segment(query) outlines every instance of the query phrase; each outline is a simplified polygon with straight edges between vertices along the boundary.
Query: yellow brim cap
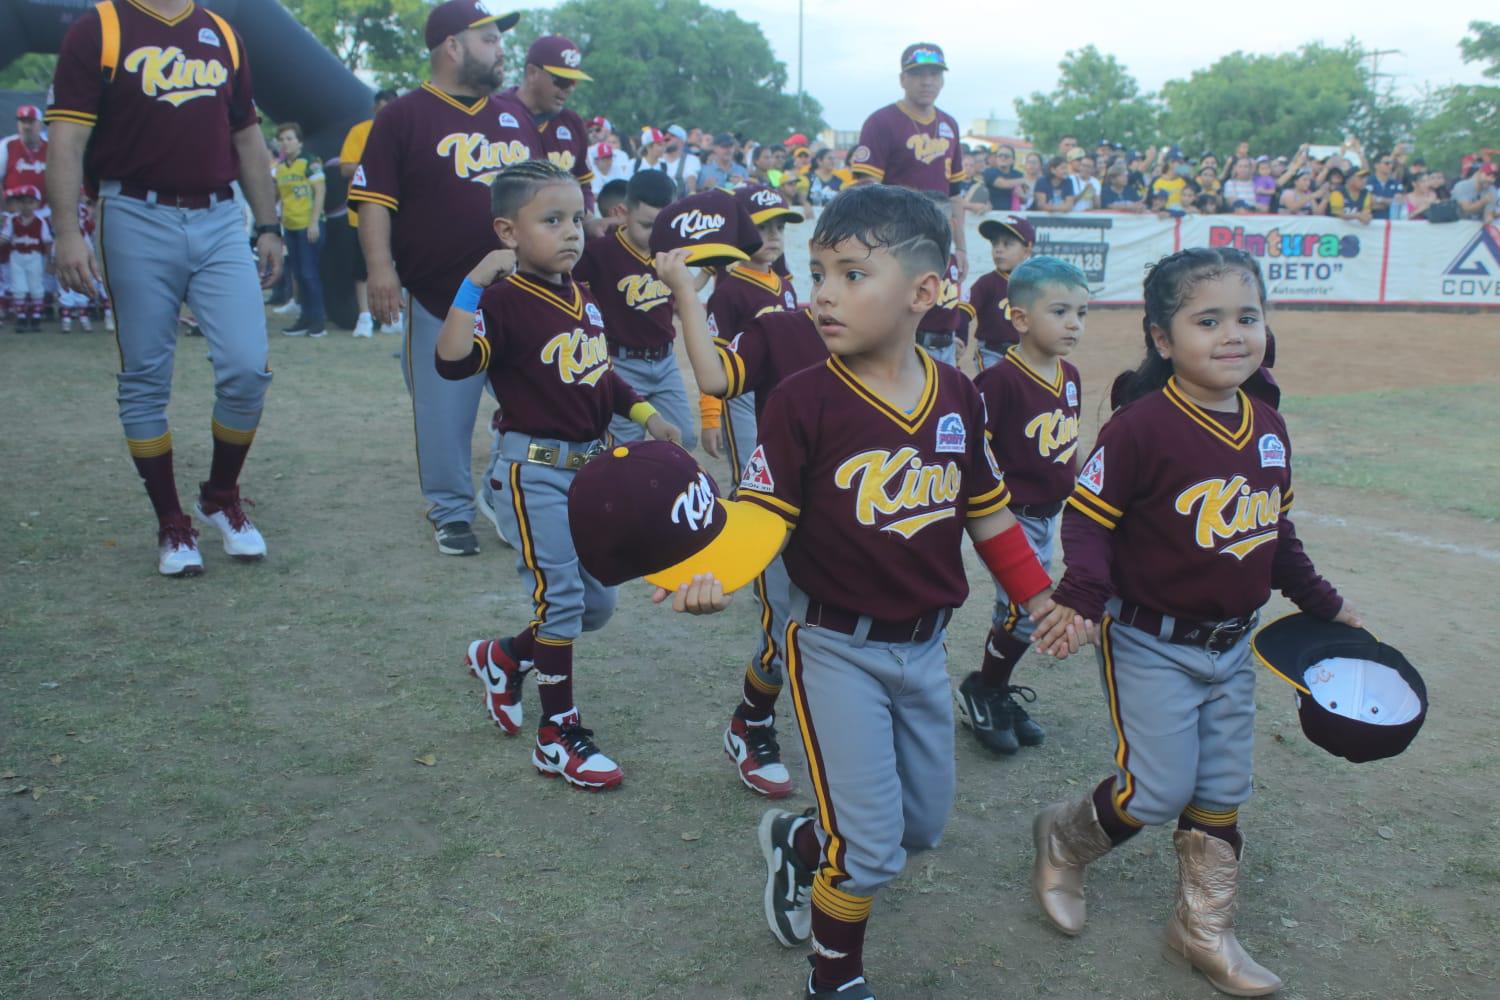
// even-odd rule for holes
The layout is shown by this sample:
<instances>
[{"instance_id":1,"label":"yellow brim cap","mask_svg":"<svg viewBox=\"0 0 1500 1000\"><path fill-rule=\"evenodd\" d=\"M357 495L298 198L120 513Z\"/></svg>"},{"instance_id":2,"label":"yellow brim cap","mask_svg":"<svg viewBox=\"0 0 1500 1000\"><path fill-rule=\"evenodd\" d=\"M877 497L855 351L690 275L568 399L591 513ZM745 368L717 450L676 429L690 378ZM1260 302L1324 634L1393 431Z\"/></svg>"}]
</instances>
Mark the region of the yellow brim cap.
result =
<instances>
[{"instance_id":1,"label":"yellow brim cap","mask_svg":"<svg viewBox=\"0 0 1500 1000\"><path fill-rule=\"evenodd\" d=\"M590 82L594 79L582 70L561 66L543 65L540 67L550 74L562 78Z\"/></svg>"},{"instance_id":2,"label":"yellow brim cap","mask_svg":"<svg viewBox=\"0 0 1500 1000\"><path fill-rule=\"evenodd\" d=\"M754 580L778 554L789 529L785 519L756 504L719 499L718 503L725 517L724 527L710 544L682 562L646 576L647 581L670 592L701 574L711 574L720 582L726 594L737 590Z\"/></svg>"},{"instance_id":3,"label":"yellow brim cap","mask_svg":"<svg viewBox=\"0 0 1500 1000\"><path fill-rule=\"evenodd\" d=\"M752 257L737 247L722 243L711 243L691 246L687 260L688 264L704 266L718 265L741 261L749 261Z\"/></svg>"},{"instance_id":4,"label":"yellow brim cap","mask_svg":"<svg viewBox=\"0 0 1500 1000\"><path fill-rule=\"evenodd\" d=\"M805 217L800 213L790 208L781 207L768 209L758 212L752 213L751 217L757 226L761 225L778 218L783 218L790 222L799 223L803 222Z\"/></svg>"}]
</instances>

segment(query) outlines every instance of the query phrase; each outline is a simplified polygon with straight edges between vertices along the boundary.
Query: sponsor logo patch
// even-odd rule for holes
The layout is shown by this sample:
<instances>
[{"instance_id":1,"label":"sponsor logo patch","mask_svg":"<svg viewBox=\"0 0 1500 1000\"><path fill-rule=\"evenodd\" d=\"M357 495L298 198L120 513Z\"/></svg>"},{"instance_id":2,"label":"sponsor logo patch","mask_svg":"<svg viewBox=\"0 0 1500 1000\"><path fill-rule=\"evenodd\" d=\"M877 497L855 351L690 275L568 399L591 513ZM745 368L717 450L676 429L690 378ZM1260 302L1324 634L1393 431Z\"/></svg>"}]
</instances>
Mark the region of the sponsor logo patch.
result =
<instances>
[{"instance_id":1,"label":"sponsor logo patch","mask_svg":"<svg viewBox=\"0 0 1500 1000\"><path fill-rule=\"evenodd\" d=\"M1071 380L1066 383L1065 390L1066 399L1069 406L1078 406L1078 392L1076 384Z\"/></svg>"},{"instance_id":2,"label":"sponsor logo patch","mask_svg":"<svg viewBox=\"0 0 1500 1000\"><path fill-rule=\"evenodd\" d=\"M203 44L219 47L221 43L219 38L215 32L209 28L205 27L200 29L198 36L198 41Z\"/></svg>"},{"instance_id":3,"label":"sponsor logo patch","mask_svg":"<svg viewBox=\"0 0 1500 1000\"><path fill-rule=\"evenodd\" d=\"M487 336L487 332L484 319L484 314L482 308L475 311L474 334L477 337L483 337Z\"/></svg>"},{"instance_id":4,"label":"sponsor logo patch","mask_svg":"<svg viewBox=\"0 0 1500 1000\"><path fill-rule=\"evenodd\" d=\"M501 127L514 128L519 128L519 124L515 116L508 112L503 112L499 115L498 122Z\"/></svg>"},{"instance_id":5,"label":"sponsor logo patch","mask_svg":"<svg viewBox=\"0 0 1500 1000\"><path fill-rule=\"evenodd\" d=\"M586 304L586 314L591 324L595 326L603 327L604 323L600 311L595 304L590 302Z\"/></svg>"},{"instance_id":6,"label":"sponsor logo patch","mask_svg":"<svg viewBox=\"0 0 1500 1000\"><path fill-rule=\"evenodd\" d=\"M937 423L935 451L942 453L962 453L966 451L966 429L961 415L955 412L942 416Z\"/></svg>"},{"instance_id":7,"label":"sponsor logo patch","mask_svg":"<svg viewBox=\"0 0 1500 1000\"><path fill-rule=\"evenodd\" d=\"M1262 468L1286 468L1286 448L1282 441L1274 434L1269 433L1260 437L1258 445Z\"/></svg>"},{"instance_id":8,"label":"sponsor logo patch","mask_svg":"<svg viewBox=\"0 0 1500 1000\"><path fill-rule=\"evenodd\" d=\"M566 126L559 126L556 131L557 138L561 141L570 141L572 138L571 130Z\"/></svg>"},{"instance_id":9,"label":"sponsor logo patch","mask_svg":"<svg viewBox=\"0 0 1500 1000\"><path fill-rule=\"evenodd\" d=\"M784 300L788 310L795 310L796 306L796 301L795 294L790 290L784 291Z\"/></svg>"},{"instance_id":10,"label":"sponsor logo patch","mask_svg":"<svg viewBox=\"0 0 1500 1000\"><path fill-rule=\"evenodd\" d=\"M1100 448L1090 459L1079 476L1078 483L1096 494L1101 493L1104 486L1105 466L1104 449Z\"/></svg>"},{"instance_id":11,"label":"sponsor logo patch","mask_svg":"<svg viewBox=\"0 0 1500 1000\"><path fill-rule=\"evenodd\" d=\"M938 132L939 137L950 139L954 138L954 132L951 126L946 121L939 123Z\"/></svg>"},{"instance_id":12,"label":"sponsor logo patch","mask_svg":"<svg viewBox=\"0 0 1500 1000\"><path fill-rule=\"evenodd\" d=\"M861 145L855 149L850 158L851 162L860 163L867 162L871 157L871 152L867 146Z\"/></svg>"},{"instance_id":13,"label":"sponsor logo patch","mask_svg":"<svg viewBox=\"0 0 1500 1000\"><path fill-rule=\"evenodd\" d=\"M363 186L367 183L362 164L357 167L352 179L352 186Z\"/></svg>"},{"instance_id":14,"label":"sponsor logo patch","mask_svg":"<svg viewBox=\"0 0 1500 1000\"><path fill-rule=\"evenodd\" d=\"M758 445L752 453L746 464L740 484L740 488L765 493L773 493L775 489L774 480L770 472L765 455L763 446Z\"/></svg>"},{"instance_id":15,"label":"sponsor logo patch","mask_svg":"<svg viewBox=\"0 0 1500 1000\"><path fill-rule=\"evenodd\" d=\"M672 523L677 524L684 524L692 531L696 532L712 525L717 504L713 486L706 473L700 472L697 478L681 493L676 497L672 509Z\"/></svg>"}]
</instances>

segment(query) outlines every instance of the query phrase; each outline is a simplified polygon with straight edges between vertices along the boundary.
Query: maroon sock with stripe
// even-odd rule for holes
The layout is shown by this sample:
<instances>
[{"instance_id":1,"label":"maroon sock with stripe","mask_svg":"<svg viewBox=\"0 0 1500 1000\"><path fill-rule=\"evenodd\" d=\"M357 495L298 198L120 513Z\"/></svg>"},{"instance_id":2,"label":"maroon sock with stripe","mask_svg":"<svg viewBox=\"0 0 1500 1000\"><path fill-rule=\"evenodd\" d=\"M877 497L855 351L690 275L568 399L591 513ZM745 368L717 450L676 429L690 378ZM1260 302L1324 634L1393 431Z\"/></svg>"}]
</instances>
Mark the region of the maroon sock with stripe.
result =
<instances>
[{"instance_id":1,"label":"maroon sock with stripe","mask_svg":"<svg viewBox=\"0 0 1500 1000\"><path fill-rule=\"evenodd\" d=\"M793 832L792 845L800 861L810 870L816 870L821 862L822 849L816 834L815 823L810 820L808 822L800 823Z\"/></svg>"},{"instance_id":2,"label":"maroon sock with stripe","mask_svg":"<svg viewBox=\"0 0 1500 1000\"><path fill-rule=\"evenodd\" d=\"M1109 836L1113 845L1117 846L1140 832L1141 826L1127 821L1116 807L1113 796L1115 781L1115 777L1111 776L1102 781L1092 793L1094 807L1100 825Z\"/></svg>"},{"instance_id":3,"label":"maroon sock with stripe","mask_svg":"<svg viewBox=\"0 0 1500 1000\"><path fill-rule=\"evenodd\" d=\"M980 671L981 681L988 687L1005 691L1009 686L1016 665L1030 645L1009 632L993 626L986 640L984 656Z\"/></svg>"},{"instance_id":4,"label":"maroon sock with stripe","mask_svg":"<svg viewBox=\"0 0 1500 1000\"><path fill-rule=\"evenodd\" d=\"M844 896L836 890L831 891L844 898L832 904L844 911L846 902L853 900L861 905L846 911L847 920L834 916L829 906L821 905L827 902L827 894L820 883L815 885L811 916L813 947L813 983L818 990L835 990L852 980L863 975L862 950L868 919L870 900Z\"/></svg>"},{"instance_id":5,"label":"maroon sock with stripe","mask_svg":"<svg viewBox=\"0 0 1500 1000\"><path fill-rule=\"evenodd\" d=\"M230 429L214 421L212 426L213 448L209 478L203 489L204 494L229 494L235 490L240 474L256 433L254 429L247 431Z\"/></svg>"},{"instance_id":6,"label":"maroon sock with stripe","mask_svg":"<svg viewBox=\"0 0 1500 1000\"><path fill-rule=\"evenodd\" d=\"M142 479L149 498L159 522L164 522L169 518L183 515L175 479L171 433L168 431L153 439L126 439L135 466Z\"/></svg>"},{"instance_id":7,"label":"maroon sock with stripe","mask_svg":"<svg viewBox=\"0 0 1500 1000\"><path fill-rule=\"evenodd\" d=\"M1190 805L1178 819L1178 829L1187 830L1196 829L1229 843L1238 858L1242 850L1243 838L1237 828L1238 809L1221 812L1208 810L1195 805Z\"/></svg>"},{"instance_id":8,"label":"maroon sock with stripe","mask_svg":"<svg viewBox=\"0 0 1500 1000\"><path fill-rule=\"evenodd\" d=\"M748 722L763 722L773 717L776 702L780 692L779 685L775 691L767 692L760 686L761 682L754 674L754 666L749 666L746 671L742 689L742 704L736 709L737 713Z\"/></svg>"},{"instance_id":9,"label":"maroon sock with stripe","mask_svg":"<svg viewBox=\"0 0 1500 1000\"><path fill-rule=\"evenodd\" d=\"M573 646L571 641L562 641L538 637L535 642L534 661L534 675L537 680L543 726L574 710L575 706L572 683Z\"/></svg>"},{"instance_id":10,"label":"maroon sock with stripe","mask_svg":"<svg viewBox=\"0 0 1500 1000\"><path fill-rule=\"evenodd\" d=\"M535 631L531 625L512 638L511 651L519 662L534 661L536 648Z\"/></svg>"}]
</instances>

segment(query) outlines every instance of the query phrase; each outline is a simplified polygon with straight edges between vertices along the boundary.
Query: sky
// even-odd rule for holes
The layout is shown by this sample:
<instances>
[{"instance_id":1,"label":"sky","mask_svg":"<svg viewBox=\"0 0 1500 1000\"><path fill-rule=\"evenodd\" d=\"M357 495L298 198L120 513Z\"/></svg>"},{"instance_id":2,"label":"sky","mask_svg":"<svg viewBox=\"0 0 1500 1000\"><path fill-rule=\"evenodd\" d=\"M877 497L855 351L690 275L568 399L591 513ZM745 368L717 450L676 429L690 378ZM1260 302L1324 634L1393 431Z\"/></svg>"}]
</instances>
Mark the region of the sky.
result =
<instances>
[{"instance_id":1,"label":"sky","mask_svg":"<svg viewBox=\"0 0 1500 1000\"><path fill-rule=\"evenodd\" d=\"M1462 63L1457 46L1471 20L1486 18L1484 4L1437 0L1408 4L1366 0L1323 0L1306 8L1316 16L1298 17L1299 4L1249 4L1241 17L1231 6L1179 5L1166 26L1148 12L1156 8L1095 0L1075 0L1056 7L982 0L951 0L930 4L905 0L804 0L804 78L806 90L823 104L825 120L834 128L856 130L869 112L900 97L897 80L901 50L913 41L931 41L943 46L951 70L940 104L967 130L972 119L990 116L1014 119L1014 98L1055 87L1058 63L1067 50L1091 44L1119 59L1148 92L1156 90L1168 79L1181 78L1237 49L1257 53L1285 52L1312 40L1338 46L1352 35L1367 49L1399 49L1403 54L1383 57L1380 71L1394 73L1397 90L1413 97L1426 85L1483 82L1478 65ZM712 6L734 10L742 19L757 22L788 69L795 91L798 29L798 0L705 0ZM914 25L914 11L940 10L940 23ZM1192 44L1183 44L1190 25L1198 32Z\"/></svg>"}]
</instances>

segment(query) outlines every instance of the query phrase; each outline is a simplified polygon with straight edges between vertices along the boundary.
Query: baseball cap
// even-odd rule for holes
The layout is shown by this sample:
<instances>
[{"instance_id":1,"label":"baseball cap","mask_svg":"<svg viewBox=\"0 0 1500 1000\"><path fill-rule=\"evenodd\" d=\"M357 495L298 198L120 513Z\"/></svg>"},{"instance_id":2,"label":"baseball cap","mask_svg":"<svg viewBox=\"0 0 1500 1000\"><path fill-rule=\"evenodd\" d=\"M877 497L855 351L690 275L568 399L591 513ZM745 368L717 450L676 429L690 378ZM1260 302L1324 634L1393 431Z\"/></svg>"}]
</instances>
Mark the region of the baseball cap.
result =
<instances>
[{"instance_id":1,"label":"baseball cap","mask_svg":"<svg viewBox=\"0 0 1500 1000\"><path fill-rule=\"evenodd\" d=\"M901 59L901 67L902 71L922 66L932 66L944 70L948 69L942 48L932 43L920 42L908 46L903 52Z\"/></svg>"},{"instance_id":2,"label":"baseball cap","mask_svg":"<svg viewBox=\"0 0 1500 1000\"><path fill-rule=\"evenodd\" d=\"M1081 147L1074 147L1067 152L1066 159L1069 161L1076 161L1084 158L1089 154Z\"/></svg>"},{"instance_id":3,"label":"baseball cap","mask_svg":"<svg viewBox=\"0 0 1500 1000\"><path fill-rule=\"evenodd\" d=\"M673 124L668 127L666 131L667 134L681 141L686 142L688 134L685 128L677 124Z\"/></svg>"},{"instance_id":4,"label":"baseball cap","mask_svg":"<svg viewBox=\"0 0 1500 1000\"><path fill-rule=\"evenodd\" d=\"M594 78L581 70L582 54L578 47L572 40L560 35L546 35L536 39L529 48L525 62L538 66L555 77L579 81L590 81Z\"/></svg>"},{"instance_id":5,"label":"baseball cap","mask_svg":"<svg viewBox=\"0 0 1500 1000\"><path fill-rule=\"evenodd\" d=\"M1282 617L1259 631L1252 641L1252 650L1257 659L1280 678L1297 688L1297 707L1302 731L1312 742L1332 754L1359 763L1396 756L1408 747L1425 721L1429 702L1424 680L1398 649L1382 643L1367 630L1316 618L1301 612Z\"/></svg>"},{"instance_id":6,"label":"baseball cap","mask_svg":"<svg viewBox=\"0 0 1500 1000\"><path fill-rule=\"evenodd\" d=\"M655 127L647 126L642 129L640 136L640 143L643 146L655 143L661 143L665 142L666 137L664 133Z\"/></svg>"},{"instance_id":7,"label":"baseball cap","mask_svg":"<svg viewBox=\"0 0 1500 1000\"><path fill-rule=\"evenodd\" d=\"M808 145L808 140L806 136L800 132L790 135L783 143L784 146L789 147L803 146L804 147Z\"/></svg>"},{"instance_id":8,"label":"baseball cap","mask_svg":"<svg viewBox=\"0 0 1500 1000\"><path fill-rule=\"evenodd\" d=\"M702 266L722 265L747 260L763 244L754 221L746 207L727 191L712 189L676 201L660 211L654 224L649 242L650 253L654 254L687 247L691 250L687 263Z\"/></svg>"},{"instance_id":9,"label":"baseball cap","mask_svg":"<svg viewBox=\"0 0 1500 1000\"><path fill-rule=\"evenodd\" d=\"M41 120L42 114L38 106L26 104L18 107L16 111L16 118L18 121L27 120Z\"/></svg>"},{"instance_id":10,"label":"baseball cap","mask_svg":"<svg viewBox=\"0 0 1500 1000\"><path fill-rule=\"evenodd\" d=\"M594 459L576 474L568 492L568 518L575 548L583 568L607 587L640 577L671 592L698 574L712 573L729 593L752 581L777 555L788 529L784 519L757 504L723 499L713 478L683 448L670 442L648 441L618 445Z\"/></svg>"},{"instance_id":11,"label":"baseball cap","mask_svg":"<svg viewBox=\"0 0 1500 1000\"><path fill-rule=\"evenodd\" d=\"M607 158L615 156L615 149L610 143L606 142L597 143L593 148L593 154L595 159Z\"/></svg>"},{"instance_id":12,"label":"baseball cap","mask_svg":"<svg viewBox=\"0 0 1500 1000\"><path fill-rule=\"evenodd\" d=\"M5 196L7 199L14 198L22 198L29 197L39 201L41 200L41 194L38 188L32 185L19 185L5 190Z\"/></svg>"},{"instance_id":13,"label":"baseball cap","mask_svg":"<svg viewBox=\"0 0 1500 1000\"><path fill-rule=\"evenodd\" d=\"M518 12L501 13L494 0L448 0L432 9L427 18L425 29L425 40L428 50L435 49L447 38L471 28L493 23L503 32L515 26L522 15Z\"/></svg>"},{"instance_id":14,"label":"baseball cap","mask_svg":"<svg viewBox=\"0 0 1500 1000\"><path fill-rule=\"evenodd\" d=\"M604 116L595 116L588 121L588 127L603 129L608 131L612 131L611 123Z\"/></svg>"},{"instance_id":15,"label":"baseball cap","mask_svg":"<svg viewBox=\"0 0 1500 1000\"><path fill-rule=\"evenodd\" d=\"M779 192L763 185L745 185L735 190L734 197L748 212L753 222L757 226L778 218L794 223L799 223L805 220L803 214L790 207L783 195Z\"/></svg>"},{"instance_id":16,"label":"baseball cap","mask_svg":"<svg viewBox=\"0 0 1500 1000\"><path fill-rule=\"evenodd\" d=\"M1185 160L1184 154L1179 146L1173 144L1167 151L1165 155L1165 160Z\"/></svg>"},{"instance_id":17,"label":"baseball cap","mask_svg":"<svg viewBox=\"0 0 1500 1000\"><path fill-rule=\"evenodd\" d=\"M1002 231L1008 231L1013 234L1029 247L1035 245L1035 226L1024 217L1005 212L989 212L981 220L978 227L981 237L992 243Z\"/></svg>"},{"instance_id":18,"label":"baseball cap","mask_svg":"<svg viewBox=\"0 0 1500 1000\"><path fill-rule=\"evenodd\" d=\"M733 146L736 141L732 133L722 132L715 135L713 141L713 145L721 147L729 146Z\"/></svg>"}]
</instances>

